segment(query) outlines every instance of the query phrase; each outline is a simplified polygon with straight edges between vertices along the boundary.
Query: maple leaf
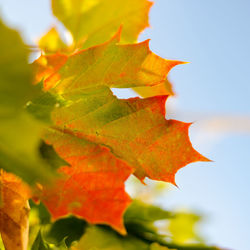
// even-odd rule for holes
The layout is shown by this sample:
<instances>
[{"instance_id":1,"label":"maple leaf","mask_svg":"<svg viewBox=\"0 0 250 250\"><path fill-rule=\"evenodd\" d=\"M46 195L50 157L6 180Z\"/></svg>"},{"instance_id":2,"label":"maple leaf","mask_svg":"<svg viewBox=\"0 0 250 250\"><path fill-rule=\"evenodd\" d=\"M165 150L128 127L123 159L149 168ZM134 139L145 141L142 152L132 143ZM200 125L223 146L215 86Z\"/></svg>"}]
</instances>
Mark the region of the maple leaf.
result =
<instances>
[{"instance_id":1,"label":"maple leaf","mask_svg":"<svg viewBox=\"0 0 250 250\"><path fill-rule=\"evenodd\" d=\"M189 124L172 120L165 120L165 106L166 96L153 97L144 99L134 98L125 100L117 99L108 88L104 87L95 91L86 92L81 98L71 104L58 108L52 112L52 118L56 126L70 130L76 137L89 140L112 149L112 152L118 157L126 161L129 165L135 169L135 175L142 180L146 177L157 180L162 180L174 183L174 176L178 169L189 163L197 161L206 161L207 159L194 150L188 137L188 130Z\"/></svg>"},{"instance_id":2,"label":"maple leaf","mask_svg":"<svg viewBox=\"0 0 250 250\"><path fill-rule=\"evenodd\" d=\"M183 62L174 60L166 60L156 55L149 50L149 40L136 44L122 45L118 44L120 40L121 28L112 39L103 44L83 50L68 57L67 62L64 57L62 63L58 63L56 59L60 59L60 55L53 59L53 63L48 61L49 67L55 65L54 73L50 77L47 73L45 74L44 87L46 91L53 87L53 92L65 95L74 95L78 92L86 90L90 88L105 86L112 88L127 88L143 86L152 86L164 83L168 72L175 66L179 64L183 64ZM46 68L42 70L39 69L39 64L37 61L36 66L38 75L46 73ZM52 74L52 69L48 72Z\"/></svg>"},{"instance_id":3,"label":"maple leaf","mask_svg":"<svg viewBox=\"0 0 250 250\"><path fill-rule=\"evenodd\" d=\"M54 14L65 26L71 33L76 43L82 44L82 48L87 48L104 42L112 37L120 26L122 23L124 31L122 38L122 42L128 43L135 42L140 32L145 28L149 26L148 21L148 13L152 4L152 3L147 0L126 0L128 1L118 0L114 1L110 0L81 1L77 0L52 0L52 9Z\"/></svg>"},{"instance_id":4,"label":"maple leaf","mask_svg":"<svg viewBox=\"0 0 250 250\"><path fill-rule=\"evenodd\" d=\"M64 174L64 178L57 180L54 186L50 186L43 191L42 199L52 214L54 218L64 216L70 213L81 216L91 223L101 223L108 224L123 234L126 232L123 224L122 217L125 210L130 202L129 196L125 193L124 186L124 182L133 171L124 161L118 159L110 153L108 149L82 139L75 137L71 132L52 129L45 136L48 142L52 144L61 157L71 164L71 167L62 167L59 172Z\"/></svg>"},{"instance_id":5,"label":"maple leaf","mask_svg":"<svg viewBox=\"0 0 250 250\"><path fill-rule=\"evenodd\" d=\"M57 54L49 55L42 55L36 60L32 63L34 74L34 81L35 83L39 82L48 78L54 73L55 73L66 63L68 56L64 55L65 54L55 53ZM165 81L161 81L155 85L151 86L145 86L133 87L132 89L142 97L144 98L156 96L161 96L166 95L171 96L175 95L173 90L172 85L168 79L163 80ZM185 63L176 61L177 65L179 63Z\"/></svg>"},{"instance_id":6,"label":"maple leaf","mask_svg":"<svg viewBox=\"0 0 250 250\"><path fill-rule=\"evenodd\" d=\"M48 62L49 74L46 68L39 68L39 60L35 62L38 74L44 78L44 89L64 100L64 105L55 107L50 115L54 125L52 130L48 130L44 138L54 147L60 157L70 163L71 167L62 168L60 172L65 173L65 179L60 182L53 188L46 189L42 198L55 218L72 212L82 217L93 223L106 223L124 234L122 215L129 202L125 193L123 183L132 171L141 181L146 177L157 180L163 180L175 184L175 174L177 170L191 162L200 161L206 161L207 159L194 150L188 136L188 128L190 124L165 119L165 103L167 96L156 96L144 99L136 98L122 100L115 97L109 88L114 87L126 88L135 87L149 88L159 86L160 91L166 83L166 77L171 68L183 62L162 59L151 52L148 47L148 41L131 45L119 45L120 31L111 40L103 44L79 52L67 57L63 56L60 63L60 54L54 57L42 56ZM119 182L120 195L116 196L113 185L109 191L109 202L114 205L105 207L118 209L119 217L113 210L108 218L105 212L105 218L97 200L104 197L100 189L107 190L106 181L110 175ZM82 185L87 181L93 183L91 190ZM88 170L89 166L95 170L95 174L89 175ZM80 198L72 197L71 193L81 193ZM59 201L56 207L53 202L55 198ZM55 131L60 131L60 136L56 136ZM120 196L121 202L117 203L116 199ZM108 175L103 175L103 167ZM96 197L94 201L88 197ZM118 172L117 168L118 162L120 166ZM116 165L115 171L111 166ZM156 88L155 95L159 94ZM66 148L60 145L67 144ZM72 161L71 155L75 156Z\"/></svg>"},{"instance_id":7,"label":"maple leaf","mask_svg":"<svg viewBox=\"0 0 250 250\"><path fill-rule=\"evenodd\" d=\"M162 59L154 54L149 50L147 42L130 45L118 45L120 33L119 31L111 40L101 45L76 53L69 57L65 63L44 81L44 88L60 95L71 102L64 107L58 108L51 114L56 125L77 132L77 136L111 148L118 157L127 161L129 165L135 168L135 174L142 180L147 176L153 179L168 181L174 183L174 175L178 169L193 161L206 161L207 159L195 151L192 147L188 137L188 128L190 124L165 120L165 105L166 97L161 96L143 99L118 100L107 87L115 87L156 86L165 82L166 77L171 68L183 62Z\"/></svg>"},{"instance_id":8,"label":"maple leaf","mask_svg":"<svg viewBox=\"0 0 250 250\"><path fill-rule=\"evenodd\" d=\"M3 242L6 250L14 250L12 249L21 250L26 250L28 242L28 227L29 207L28 200L30 196L29 188L18 178L11 174L0 170L0 190L1 194L0 213L0 231Z\"/></svg>"}]
</instances>

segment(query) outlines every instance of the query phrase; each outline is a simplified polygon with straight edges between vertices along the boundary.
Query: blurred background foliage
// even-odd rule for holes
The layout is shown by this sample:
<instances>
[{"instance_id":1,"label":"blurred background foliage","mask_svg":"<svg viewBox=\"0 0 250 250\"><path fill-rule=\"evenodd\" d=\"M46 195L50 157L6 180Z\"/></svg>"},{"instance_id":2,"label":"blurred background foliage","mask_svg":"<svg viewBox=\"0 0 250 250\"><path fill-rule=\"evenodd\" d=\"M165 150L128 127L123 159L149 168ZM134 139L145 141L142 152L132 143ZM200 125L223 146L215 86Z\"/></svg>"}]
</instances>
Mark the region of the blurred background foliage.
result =
<instances>
[{"instance_id":1,"label":"blurred background foliage","mask_svg":"<svg viewBox=\"0 0 250 250\"><path fill-rule=\"evenodd\" d=\"M124 215L124 220L128 235L124 236L120 235L109 227L104 225L94 226L89 224L83 220L73 216L69 216L52 222L50 214L42 203L36 204L30 200L31 209L30 218L30 245L31 249L66 249L70 248L76 250L101 249L127 250L146 249L156 250L165 249L202 249L218 249L220 248L206 246L202 236L197 227L201 221L201 216L189 211L168 211L164 210L159 207L141 201L139 196L137 201L135 199Z\"/></svg>"}]
</instances>

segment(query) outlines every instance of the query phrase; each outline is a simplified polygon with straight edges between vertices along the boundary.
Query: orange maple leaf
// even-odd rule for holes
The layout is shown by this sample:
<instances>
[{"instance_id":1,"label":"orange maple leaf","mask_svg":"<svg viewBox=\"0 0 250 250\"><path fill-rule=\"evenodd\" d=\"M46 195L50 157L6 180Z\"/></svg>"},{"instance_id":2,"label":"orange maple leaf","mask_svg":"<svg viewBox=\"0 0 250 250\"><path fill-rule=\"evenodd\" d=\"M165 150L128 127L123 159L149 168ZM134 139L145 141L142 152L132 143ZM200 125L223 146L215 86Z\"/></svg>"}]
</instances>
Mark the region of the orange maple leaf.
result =
<instances>
[{"instance_id":1,"label":"orange maple leaf","mask_svg":"<svg viewBox=\"0 0 250 250\"><path fill-rule=\"evenodd\" d=\"M176 65L186 63L176 60L167 60L160 57L149 50L149 40L136 44L120 45L121 27L116 35L110 40L103 44L86 49L67 57L66 55L53 55L41 56L34 64L36 70L37 80L41 80L44 76L44 88L46 91L52 88L54 92L65 95L72 94L68 92L83 91L90 88L105 86L112 88L126 88L151 86L155 86L164 83L169 72Z\"/></svg>"},{"instance_id":2,"label":"orange maple leaf","mask_svg":"<svg viewBox=\"0 0 250 250\"><path fill-rule=\"evenodd\" d=\"M48 61L49 72L44 68L38 69L39 78L44 75L44 89L64 99L66 104L61 107L55 107L51 114L54 125L46 133L44 138L51 144L62 158L70 163L71 167L65 167L60 170L66 177L60 180L54 188L45 188L42 199L55 217L73 213L84 218L93 223L106 223L122 233L126 232L122 223L122 214L130 202L124 190L124 182L132 172L142 181L146 176L152 179L166 181L175 184L175 173L182 167L192 162L199 161L207 161L207 159L194 150L188 136L189 124L177 121L165 119L165 102L168 95L160 95L159 90L166 94L162 86L165 82L168 73L174 66L183 63L179 61L166 60L157 56L149 50L148 41L137 44L125 45L119 45L120 31L111 40L105 43L76 53L68 57L62 56L62 62L56 61L61 57L55 56L52 61ZM114 87L126 88L137 87L156 87L155 96L143 99L137 98L122 100L115 97L109 88ZM56 206L54 200L59 201Z\"/></svg>"},{"instance_id":3,"label":"orange maple leaf","mask_svg":"<svg viewBox=\"0 0 250 250\"><path fill-rule=\"evenodd\" d=\"M45 135L47 142L53 145L60 156L68 162L72 166L60 168L59 172L63 174L63 178L59 179L53 186L46 187L43 191L42 198L43 202L45 203L55 219L62 216L72 213L82 217L91 223L97 223L108 224L124 235L126 231L124 227L122 218L125 210L130 203L130 199L124 189L124 183L133 170L123 161L117 158L111 153L109 149L82 139L77 138L72 132L66 130L62 131L51 128Z\"/></svg>"},{"instance_id":4,"label":"orange maple leaf","mask_svg":"<svg viewBox=\"0 0 250 250\"><path fill-rule=\"evenodd\" d=\"M103 89L97 94L87 95L71 105L59 108L52 112L52 118L57 127L65 128L73 132L76 137L88 140L112 149L114 155L126 161L134 170L136 176L142 180L146 177L157 180L167 181L175 184L174 178L177 170L192 162L199 161L207 161L207 159L194 150L188 136L188 129L190 124L172 120L165 120L165 106L166 96L160 96L143 99L137 98L133 98L125 100L118 99L107 89Z\"/></svg>"}]
</instances>

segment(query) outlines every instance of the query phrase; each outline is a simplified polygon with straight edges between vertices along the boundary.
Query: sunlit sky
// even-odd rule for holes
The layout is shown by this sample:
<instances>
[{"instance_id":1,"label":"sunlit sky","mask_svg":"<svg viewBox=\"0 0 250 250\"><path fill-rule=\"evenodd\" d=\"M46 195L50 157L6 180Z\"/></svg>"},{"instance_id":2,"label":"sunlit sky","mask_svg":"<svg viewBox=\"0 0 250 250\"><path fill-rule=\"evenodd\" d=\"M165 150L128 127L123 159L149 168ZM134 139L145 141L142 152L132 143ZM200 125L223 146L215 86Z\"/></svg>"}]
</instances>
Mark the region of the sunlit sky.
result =
<instances>
[{"instance_id":1,"label":"sunlit sky","mask_svg":"<svg viewBox=\"0 0 250 250\"><path fill-rule=\"evenodd\" d=\"M209 163L196 163L182 169L177 175L176 179L179 189L175 188L163 197L160 203L167 208L175 208L184 207L200 211L207 216L204 232L210 242L227 248L241 250L249 250L250 202L250 168L249 164L250 152L250 85L249 63L250 59L250 0L156 0L150 15L151 28L147 30L140 36L140 40L151 38L150 49L164 58L181 60L191 62L177 67L169 74L177 96L170 99L167 105L167 117L189 122L195 122L191 128L190 135L194 147L215 162ZM23 37L30 44L53 25L57 23L50 10L49 0L0 0L0 12L8 24L22 31ZM123 91L120 96L127 95Z\"/></svg>"}]
</instances>

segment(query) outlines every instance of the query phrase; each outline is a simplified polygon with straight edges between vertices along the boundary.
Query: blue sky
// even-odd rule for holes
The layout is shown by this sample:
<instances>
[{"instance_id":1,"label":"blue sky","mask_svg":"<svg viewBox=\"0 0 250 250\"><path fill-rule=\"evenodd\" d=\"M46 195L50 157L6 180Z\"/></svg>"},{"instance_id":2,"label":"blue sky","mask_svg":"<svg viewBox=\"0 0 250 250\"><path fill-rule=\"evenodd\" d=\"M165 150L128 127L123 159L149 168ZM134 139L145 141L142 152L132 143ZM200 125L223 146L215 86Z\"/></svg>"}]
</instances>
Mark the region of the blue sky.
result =
<instances>
[{"instance_id":1,"label":"blue sky","mask_svg":"<svg viewBox=\"0 0 250 250\"><path fill-rule=\"evenodd\" d=\"M250 205L249 193L250 187L250 168L249 164L250 152L250 76L249 72L250 44L250 1L246 0L156 0L150 15L151 28L147 30L140 36L140 40L151 38L150 46L151 50L163 57L170 59L177 59L190 62L191 63L176 67L170 74L177 96L170 99L167 105L167 117L195 123L191 128L190 135L195 148L214 161L213 163L194 163L178 172L176 179L179 189L174 188L167 195L162 198L160 203L168 208L186 207L200 211L207 216L204 232L212 243L232 249L246 250L250 249L249 245ZM49 8L49 0L0 0L0 11L8 23L22 31L27 42L31 43L56 22Z\"/></svg>"}]
</instances>

